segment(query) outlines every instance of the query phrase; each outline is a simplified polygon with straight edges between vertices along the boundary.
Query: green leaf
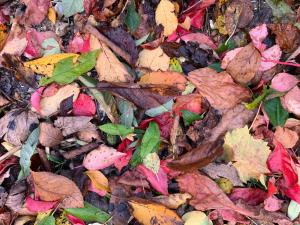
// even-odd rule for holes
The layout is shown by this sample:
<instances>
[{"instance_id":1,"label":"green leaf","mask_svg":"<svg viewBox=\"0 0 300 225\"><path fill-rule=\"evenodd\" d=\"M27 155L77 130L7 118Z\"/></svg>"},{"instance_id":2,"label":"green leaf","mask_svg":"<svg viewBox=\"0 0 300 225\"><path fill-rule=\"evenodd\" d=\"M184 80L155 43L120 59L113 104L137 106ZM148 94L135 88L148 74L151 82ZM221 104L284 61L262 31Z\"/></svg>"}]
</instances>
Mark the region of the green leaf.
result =
<instances>
[{"instance_id":1,"label":"green leaf","mask_svg":"<svg viewBox=\"0 0 300 225\"><path fill-rule=\"evenodd\" d=\"M266 3L271 7L273 14L273 16L279 18L286 17L290 18L295 14L293 10L291 8L285 1L281 0L266 0Z\"/></svg>"},{"instance_id":2,"label":"green leaf","mask_svg":"<svg viewBox=\"0 0 300 225\"><path fill-rule=\"evenodd\" d=\"M279 126L283 126L288 118L289 117L289 113L282 107L281 102L279 97L277 97L272 99L271 99L264 102L264 108L271 122L271 123L274 127Z\"/></svg>"},{"instance_id":3,"label":"green leaf","mask_svg":"<svg viewBox=\"0 0 300 225\"><path fill-rule=\"evenodd\" d=\"M64 210L69 214L74 216L86 222L94 222L105 223L110 217L110 215L103 211L86 202L84 204L84 208L69 208Z\"/></svg>"},{"instance_id":4,"label":"green leaf","mask_svg":"<svg viewBox=\"0 0 300 225\"><path fill-rule=\"evenodd\" d=\"M111 135L118 135L122 137L125 137L130 134L134 132L134 130L133 128L129 128L121 124L118 124L109 123L99 126L99 129L104 132Z\"/></svg>"},{"instance_id":5,"label":"green leaf","mask_svg":"<svg viewBox=\"0 0 300 225\"><path fill-rule=\"evenodd\" d=\"M43 56L51 55L61 53L60 48L60 46L58 42L53 38L47 38L49 39L45 39L42 43L43 52Z\"/></svg>"},{"instance_id":6,"label":"green leaf","mask_svg":"<svg viewBox=\"0 0 300 225\"><path fill-rule=\"evenodd\" d=\"M208 66L208 67L213 69L218 72L220 72L225 71L221 68L221 64L219 63L213 63Z\"/></svg>"},{"instance_id":7,"label":"green leaf","mask_svg":"<svg viewBox=\"0 0 300 225\"><path fill-rule=\"evenodd\" d=\"M250 103L244 104L245 106L248 110L252 110L256 109L259 105L268 95L272 93L272 89L270 89L266 87L264 87L262 94L258 96Z\"/></svg>"},{"instance_id":8,"label":"green leaf","mask_svg":"<svg viewBox=\"0 0 300 225\"><path fill-rule=\"evenodd\" d=\"M62 60L58 62L55 66L53 71L53 75L50 77L43 77L40 81L40 85L46 85L55 82L62 85L71 83L79 77L89 71L95 67L97 56L98 56L100 51L98 50L94 50L96 51L91 51L87 53L85 53L80 56L75 64L73 64L73 58L75 57L70 57Z\"/></svg>"},{"instance_id":9,"label":"green leaf","mask_svg":"<svg viewBox=\"0 0 300 225\"><path fill-rule=\"evenodd\" d=\"M180 62L177 58L172 58L170 62L169 70L172 71L176 72L183 73L183 72Z\"/></svg>"},{"instance_id":10,"label":"green leaf","mask_svg":"<svg viewBox=\"0 0 300 225\"><path fill-rule=\"evenodd\" d=\"M185 126L187 126L191 125L194 121L198 120L203 119L203 115L200 115L187 110L181 110L184 123Z\"/></svg>"},{"instance_id":11,"label":"green leaf","mask_svg":"<svg viewBox=\"0 0 300 225\"><path fill-rule=\"evenodd\" d=\"M36 147L38 143L40 130L39 127L32 131L25 143L23 145L20 152L20 162L21 170L18 177L19 180L27 177L30 173L31 158L35 151Z\"/></svg>"},{"instance_id":12,"label":"green leaf","mask_svg":"<svg viewBox=\"0 0 300 225\"><path fill-rule=\"evenodd\" d=\"M132 104L125 100L121 99L119 99L117 103L118 108L120 113L121 113L120 118L120 122L127 127L131 127L133 123L134 117L134 110Z\"/></svg>"},{"instance_id":13,"label":"green leaf","mask_svg":"<svg viewBox=\"0 0 300 225\"><path fill-rule=\"evenodd\" d=\"M147 34L139 39L135 41L135 45L138 46L142 44L147 40L150 35L150 33Z\"/></svg>"},{"instance_id":14,"label":"green leaf","mask_svg":"<svg viewBox=\"0 0 300 225\"><path fill-rule=\"evenodd\" d=\"M40 221L39 221L37 225L55 225L55 219L53 215L50 215L44 218Z\"/></svg>"},{"instance_id":15,"label":"green leaf","mask_svg":"<svg viewBox=\"0 0 300 225\"><path fill-rule=\"evenodd\" d=\"M140 24L141 20L141 19L140 15L137 13L135 4L135 0L132 0L130 5L128 6L127 13L125 19L125 23L130 31L130 32L134 33Z\"/></svg>"},{"instance_id":16,"label":"green leaf","mask_svg":"<svg viewBox=\"0 0 300 225\"><path fill-rule=\"evenodd\" d=\"M83 12L84 10L83 0L62 0L61 5L63 10L63 14L65 17L69 17L77 13Z\"/></svg>"},{"instance_id":17,"label":"green leaf","mask_svg":"<svg viewBox=\"0 0 300 225\"><path fill-rule=\"evenodd\" d=\"M233 40L229 40L226 44L226 41L225 43L221 43L215 51L218 53L220 53L224 52L228 50L231 50L235 48L235 44Z\"/></svg>"},{"instance_id":18,"label":"green leaf","mask_svg":"<svg viewBox=\"0 0 300 225\"><path fill-rule=\"evenodd\" d=\"M300 204L299 204L296 202L292 200L291 200L289 205L288 208L288 213L287 211L288 216L292 221L296 219L299 215L300 211Z\"/></svg>"},{"instance_id":19,"label":"green leaf","mask_svg":"<svg viewBox=\"0 0 300 225\"><path fill-rule=\"evenodd\" d=\"M149 109L144 113L147 115L151 117L155 117L160 115L171 110L174 103L174 101L172 100L169 101L160 106L153 108Z\"/></svg>"}]
</instances>

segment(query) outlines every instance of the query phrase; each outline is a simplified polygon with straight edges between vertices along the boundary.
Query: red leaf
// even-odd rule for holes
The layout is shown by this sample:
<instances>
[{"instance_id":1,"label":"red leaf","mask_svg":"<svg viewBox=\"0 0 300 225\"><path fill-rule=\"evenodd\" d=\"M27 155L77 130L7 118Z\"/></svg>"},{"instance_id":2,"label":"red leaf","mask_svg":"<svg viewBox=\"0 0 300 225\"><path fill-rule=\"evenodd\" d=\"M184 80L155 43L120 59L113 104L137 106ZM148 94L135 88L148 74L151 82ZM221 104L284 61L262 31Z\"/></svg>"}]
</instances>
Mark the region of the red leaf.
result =
<instances>
[{"instance_id":1,"label":"red leaf","mask_svg":"<svg viewBox=\"0 0 300 225\"><path fill-rule=\"evenodd\" d=\"M12 165L17 164L18 164L17 161L18 161L16 157L12 156L14 157L11 157L5 160L0 163L0 175L4 172L5 172L6 169Z\"/></svg>"},{"instance_id":2,"label":"red leaf","mask_svg":"<svg viewBox=\"0 0 300 225\"><path fill-rule=\"evenodd\" d=\"M47 87L43 92L42 97L49 97L55 95L59 89L60 88L59 85L58 85L54 83L48 86Z\"/></svg>"},{"instance_id":3,"label":"red leaf","mask_svg":"<svg viewBox=\"0 0 300 225\"><path fill-rule=\"evenodd\" d=\"M300 204L300 187L298 183L293 184L295 185L290 186L286 186L284 183L284 181L282 182L281 180L281 184L279 186L280 189L282 193L283 193L290 198L295 201L299 204Z\"/></svg>"},{"instance_id":4,"label":"red leaf","mask_svg":"<svg viewBox=\"0 0 300 225\"><path fill-rule=\"evenodd\" d=\"M83 4L85 12L87 15L90 15L93 8L95 6L96 0L83 0Z\"/></svg>"},{"instance_id":5,"label":"red leaf","mask_svg":"<svg viewBox=\"0 0 300 225\"><path fill-rule=\"evenodd\" d=\"M78 96L77 100L73 103L73 114L76 116L91 116L95 115L96 111L96 107L94 102L92 98L88 95L82 93Z\"/></svg>"},{"instance_id":6,"label":"red leaf","mask_svg":"<svg viewBox=\"0 0 300 225\"><path fill-rule=\"evenodd\" d=\"M202 112L201 105L202 100L202 96L198 94L189 94L191 95L186 95L180 96L176 98L176 102L173 106L172 111L176 114L180 116L181 116L182 113L181 110L187 110L197 114L199 114Z\"/></svg>"},{"instance_id":7,"label":"red leaf","mask_svg":"<svg viewBox=\"0 0 300 225\"><path fill-rule=\"evenodd\" d=\"M267 193L264 191L260 189L256 188L235 188L230 195L229 198L233 201L243 200L247 204L255 206L263 202L267 197Z\"/></svg>"},{"instance_id":8,"label":"red leaf","mask_svg":"<svg viewBox=\"0 0 300 225\"><path fill-rule=\"evenodd\" d=\"M166 173L160 168L157 174L155 174L149 169L142 165L139 165L137 168L138 171L145 175L153 188L164 195L168 195L168 179Z\"/></svg>"},{"instance_id":9,"label":"red leaf","mask_svg":"<svg viewBox=\"0 0 300 225\"><path fill-rule=\"evenodd\" d=\"M26 5L26 10L21 20L22 20L23 24L30 25L38 25L44 20L47 15L50 4L50 0L26 0L28 1L24 1Z\"/></svg>"},{"instance_id":10,"label":"red leaf","mask_svg":"<svg viewBox=\"0 0 300 225\"><path fill-rule=\"evenodd\" d=\"M57 203L58 202L53 202L41 201L35 200L30 197L27 197L25 202L25 206L29 211L34 212L43 212L48 211L48 210L53 208Z\"/></svg>"},{"instance_id":11,"label":"red leaf","mask_svg":"<svg viewBox=\"0 0 300 225\"><path fill-rule=\"evenodd\" d=\"M275 185L275 178L272 177L272 178L268 180L268 197L270 197L276 193L278 192L277 189L277 187Z\"/></svg>"},{"instance_id":12,"label":"red leaf","mask_svg":"<svg viewBox=\"0 0 300 225\"><path fill-rule=\"evenodd\" d=\"M126 155L122 157L117 160L116 160L114 164L116 168L120 171L121 171L123 167L127 166L132 156L132 155L134 148L128 148L128 147L132 142L132 141L128 139L124 139L119 145L117 148L117 151L121 152L126 154Z\"/></svg>"},{"instance_id":13,"label":"red leaf","mask_svg":"<svg viewBox=\"0 0 300 225\"><path fill-rule=\"evenodd\" d=\"M67 52L76 53L81 53L88 52L90 49L90 37L88 34L86 37L82 37L78 32L73 39L74 40L71 40L67 48Z\"/></svg>"},{"instance_id":14,"label":"red leaf","mask_svg":"<svg viewBox=\"0 0 300 225\"><path fill-rule=\"evenodd\" d=\"M33 108L38 112L40 112L40 103L42 96L43 90L44 92L45 87L41 87L37 89L31 96L31 97L30 101Z\"/></svg>"},{"instance_id":15,"label":"red leaf","mask_svg":"<svg viewBox=\"0 0 300 225\"><path fill-rule=\"evenodd\" d=\"M198 45L206 45L212 49L216 49L217 47L213 41L212 41L210 37L202 33L189 33L191 34L187 34L181 37L180 39L186 42L190 41L192 42L196 42L200 44Z\"/></svg>"},{"instance_id":16,"label":"red leaf","mask_svg":"<svg viewBox=\"0 0 300 225\"><path fill-rule=\"evenodd\" d=\"M84 221L83 221L80 219L68 214L68 215L65 216L69 219L68 220L73 224L71 225L85 225Z\"/></svg>"},{"instance_id":17,"label":"red leaf","mask_svg":"<svg viewBox=\"0 0 300 225\"><path fill-rule=\"evenodd\" d=\"M210 213L209 216L211 220L216 220L219 218L219 214L224 220L235 223L249 224L249 220L245 218L245 217L238 213L232 210L224 209L217 209L219 210L215 210Z\"/></svg>"},{"instance_id":18,"label":"red leaf","mask_svg":"<svg viewBox=\"0 0 300 225\"><path fill-rule=\"evenodd\" d=\"M177 26L176 32L175 30L171 35L168 36L167 41L168 42L172 42L176 41L181 37L187 34L191 33L191 32L185 29L180 26Z\"/></svg>"}]
</instances>

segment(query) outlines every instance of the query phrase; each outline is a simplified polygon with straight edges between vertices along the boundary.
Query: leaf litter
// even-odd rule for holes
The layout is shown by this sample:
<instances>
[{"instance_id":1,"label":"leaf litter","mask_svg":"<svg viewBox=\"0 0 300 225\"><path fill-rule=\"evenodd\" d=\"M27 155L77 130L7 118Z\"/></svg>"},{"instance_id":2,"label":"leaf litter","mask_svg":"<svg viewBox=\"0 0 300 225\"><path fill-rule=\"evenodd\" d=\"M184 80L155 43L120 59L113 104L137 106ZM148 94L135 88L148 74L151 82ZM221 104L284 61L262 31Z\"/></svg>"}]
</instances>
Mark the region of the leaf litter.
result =
<instances>
[{"instance_id":1,"label":"leaf litter","mask_svg":"<svg viewBox=\"0 0 300 225\"><path fill-rule=\"evenodd\" d=\"M68 225L99 224L123 225L128 224L160 225L265 224L291 225L300 223L299 148L300 123L299 54L300 4L295 0L262 0L258 1L236 0L149 0L25 0L0 0L0 204L0 224Z\"/></svg>"}]
</instances>

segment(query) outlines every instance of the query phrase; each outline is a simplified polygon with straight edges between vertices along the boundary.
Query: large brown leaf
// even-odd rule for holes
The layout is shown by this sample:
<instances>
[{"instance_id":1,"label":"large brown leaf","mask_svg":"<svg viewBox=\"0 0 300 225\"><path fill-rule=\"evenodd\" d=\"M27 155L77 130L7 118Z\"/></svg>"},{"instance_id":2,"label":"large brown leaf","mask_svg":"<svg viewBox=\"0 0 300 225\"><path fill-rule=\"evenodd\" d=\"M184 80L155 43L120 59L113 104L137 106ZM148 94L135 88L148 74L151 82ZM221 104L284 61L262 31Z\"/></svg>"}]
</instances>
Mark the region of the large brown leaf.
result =
<instances>
[{"instance_id":1,"label":"large brown leaf","mask_svg":"<svg viewBox=\"0 0 300 225\"><path fill-rule=\"evenodd\" d=\"M122 83L123 84L107 83L102 82L97 85L98 89L111 92L116 95L120 96L133 103L138 107L142 109L148 109L160 106L170 100L173 97L167 96L163 96L155 92L151 91L151 88L143 88L139 86L135 85L126 84Z\"/></svg>"},{"instance_id":2,"label":"large brown leaf","mask_svg":"<svg viewBox=\"0 0 300 225\"><path fill-rule=\"evenodd\" d=\"M39 198L44 201L61 201L60 206L63 208L75 208L84 206L83 201L83 197L79 189L74 182L63 176L47 172L31 172L32 178L36 193Z\"/></svg>"},{"instance_id":3,"label":"large brown leaf","mask_svg":"<svg viewBox=\"0 0 300 225\"><path fill-rule=\"evenodd\" d=\"M40 131L39 140L42 145L48 147L52 147L59 144L63 139L63 137L62 133L60 129L54 127L53 124L44 122L43 121L40 125Z\"/></svg>"},{"instance_id":4,"label":"large brown leaf","mask_svg":"<svg viewBox=\"0 0 300 225\"><path fill-rule=\"evenodd\" d=\"M224 110L232 108L238 104L249 99L251 95L248 89L241 86L235 83L234 82L229 74L226 72L217 73L216 71L210 68L204 68L198 69L193 71L188 74L188 78L197 88L201 95L205 97L213 107L219 110Z\"/></svg>"},{"instance_id":5,"label":"large brown leaf","mask_svg":"<svg viewBox=\"0 0 300 225\"><path fill-rule=\"evenodd\" d=\"M251 81L255 76L260 66L261 62L261 56L259 52L254 46L252 43L251 43L241 49L233 59L229 63L226 69L226 72L228 72L236 82L245 85Z\"/></svg>"}]
</instances>

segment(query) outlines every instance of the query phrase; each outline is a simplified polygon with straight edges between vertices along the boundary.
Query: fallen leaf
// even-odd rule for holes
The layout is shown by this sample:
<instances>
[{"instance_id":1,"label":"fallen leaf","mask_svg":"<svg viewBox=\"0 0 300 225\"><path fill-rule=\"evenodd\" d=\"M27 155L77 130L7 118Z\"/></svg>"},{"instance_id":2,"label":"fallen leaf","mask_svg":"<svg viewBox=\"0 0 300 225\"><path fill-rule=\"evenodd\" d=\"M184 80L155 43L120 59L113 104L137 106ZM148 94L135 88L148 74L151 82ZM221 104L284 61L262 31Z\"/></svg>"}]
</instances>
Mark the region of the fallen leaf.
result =
<instances>
[{"instance_id":1,"label":"fallen leaf","mask_svg":"<svg viewBox=\"0 0 300 225\"><path fill-rule=\"evenodd\" d=\"M109 191L109 185L108 180L100 171L96 170L90 170L85 172L89 178L90 178L93 185L93 186L99 190L107 192Z\"/></svg>"},{"instance_id":2,"label":"fallen leaf","mask_svg":"<svg viewBox=\"0 0 300 225\"><path fill-rule=\"evenodd\" d=\"M209 215L210 219L214 220L220 218L220 216L223 220L228 221L231 223L236 223L249 224L249 220L247 218L240 214L232 210L224 209L219 209L212 211Z\"/></svg>"},{"instance_id":3,"label":"fallen leaf","mask_svg":"<svg viewBox=\"0 0 300 225\"><path fill-rule=\"evenodd\" d=\"M271 88L277 91L282 92L286 92L290 90L294 87L300 82L298 78L296 76L286 73L280 73L276 75L275 75L271 82Z\"/></svg>"},{"instance_id":4,"label":"fallen leaf","mask_svg":"<svg viewBox=\"0 0 300 225\"><path fill-rule=\"evenodd\" d=\"M141 199L133 199L135 200L131 200L127 203L132 207L132 214L141 224L148 225L152 225L154 220L157 224L167 225L183 225L182 221L175 212L171 210L166 208L165 206L145 200Z\"/></svg>"},{"instance_id":5,"label":"fallen leaf","mask_svg":"<svg viewBox=\"0 0 300 225\"><path fill-rule=\"evenodd\" d=\"M294 88L289 91L286 95L281 98L281 101L283 105L288 111L289 112L295 114L298 118L300 115L300 88L297 86L294 87Z\"/></svg>"},{"instance_id":6,"label":"fallen leaf","mask_svg":"<svg viewBox=\"0 0 300 225\"><path fill-rule=\"evenodd\" d=\"M31 216L20 216L14 221L14 225L23 225L30 221L32 221L32 223L35 219L35 217ZM3 222L2 219L4 218L0 218L0 221ZM3 225L8 225L9 223L6 224L5 222Z\"/></svg>"},{"instance_id":7,"label":"fallen leaf","mask_svg":"<svg viewBox=\"0 0 300 225\"><path fill-rule=\"evenodd\" d=\"M118 182L119 183L125 185L131 186L140 187L144 189L150 189L150 186L146 179L146 177L140 172L136 170L129 170L127 171L119 177Z\"/></svg>"},{"instance_id":8,"label":"fallen leaf","mask_svg":"<svg viewBox=\"0 0 300 225\"><path fill-rule=\"evenodd\" d=\"M91 126L91 124L89 121L93 118L91 117L78 116L74 117L59 117L55 120L54 125L59 128L62 129L62 134L65 136L84 130Z\"/></svg>"},{"instance_id":9,"label":"fallen leaf","mask_svg":"<svg viewBox=\"0 0 300 225\"><path fill-rule=\"evenodd\" d=\"M263 72L268 70L272 68L277 65L276 61L279 61L281 57L282 53L281 49L280 49L279 45L275 45L265 50L261 53L262 57L262 61L258 70ZM272 60L272 62L267 61L268 60ZM265 59L266 61L264 61Z\"/></svg>"},{"instance_id":10,"label":"fallen leaf","mask_svg":"<svg viewBox=\"0 0 300 225\"><path fill-rule=\"evenodd\" d=\"M83 165L86 169L91 170L96 170L103 169L112 165L113 165L116 160L125 155L125 153L118 152L116 149L109 147L105 145L101 145L96 149L94 150L87 154L87 155L83 161Z\"/></svg>"},{"instance_id":11,"label":"fallen leaf","mask_svg":"<svg viewBox=\"0 0 300 225\"><path fill-rule=\"evenodd\" d=\"M67 48L67 52L74 53L83 53L87 52L91 50L96 50L94 49L90 49L90 35L83 37L78 33L74 35L74 37L69 43L68 47Z\"/></svg>"},{"instance_id":12,"label":"fallen leaf","mask_svg":"<svg viewBox=\"0 0 300 225\"><path fill-rule=\"evenodd\" d=\"M237 202L238 200L242 200L249 205L253 205L255 206L260 204L264 202L264 201L267 197L267 192L257 188L234 188L230 194L229 197L233 202Z\"/></svg>"},{"instance_id":13,"label":"fallen leaf","mask_svg":"<svg viewBox=\"0 0 300 225\"><path fill-rule=\"evenodd\" d=\"M56 23L56 20L57 18L55 9L52 7L50 7L48 11L48 12L47 16L50 21L54 24Z\"/></svg>"},{"instance_id":14,"label":"fallen leaf","mask_svg":"<svg viewBox=\"0 0 300 225\"><path fill-rule=\"evenodd\" d=\"M163 25L164 29L164 34L165 36L169 36L171 34L176 30L178 23L177 17L175 14L175 7L172 2L171 2L168 0L161 0L156 9L155 16L155 18L157 25Z\"/></svg>"},{"instance_id":15,"label":"fallen leaf","mask_svg":"<svg viewBox=\"0 0 300 225\"><path fill-rule=\"evenodd\" d=\"M56 205L57 205L57 202L53 201L55 202L48 201L50 202L36 200L32 199L30 196L26 198L25 202L25 206L29 211L34 212L43 212L47 211L51 209Z\"/></svg>"},{"instance_id":16,"label":"fallen leaf","mask_svg":"<svg viewBox=\"0 0 300 225\"><path fill-rule=\"evenodd\" d=\"M227 52L226 53L222 60L221 64L221 68L225 70L230 62L234 59L239 52L244 48L242 47L238 48L236 48Z\"/></svg>"},{"instance_id":17,"label":"fallen leaf","mask_svg":"<svg viewBox=\"0 0 300 225\"><path fill-rule=\"evenodd\" d=\"M63 10L63 14L65 17L69 17L75 15L73 14L79 13L84 11L83 0L62 0L61 5Z\"/></svg>"},{"instance_id":18,"label":"fallen leaf","mask_svg":"<svg viewBox=\"0 0 300 225\"><path fill-rule=\"evenodd\" d=\"M263 40L268 36L268 32L267 27L265 23L262 24L250 30L249 34L251 38L253 45L261 52L263 52L266 48L266 44L263 43Z\"/></svg>"},{"instance_id":19,"label":"fallen leaf","mask_svg":"<svg viewBox=\"0 0 300 225\"><path fill-rule=\"evenodd\" d=\"M73 104L73 108L72 113L76 116L94 116L96 112L96 107L95 103L92 98L88 95L81 93Z\"/></svg>"},{"instance_id":20,"label":"fallen leaf","mask_svg":"<svg viewBox=\"0 0 300 225\"><path fill-rule=\"evenodd\" d=\"M9 102L6 98L1 95L0 96L0 107L7 105Z\"/></svg>"},{"instance_id":21,"label":"fallen leaf","mask_svg":"<svg viewBox=\"0 0 300 225\"><path fill-rule=\"evenodd\" d=\"M157 174L159 172L160 164L160 159L157 153L155 152L153 152L148 154L144 157L142 162L145 167L150 170L155 174Z\"/></svg>"},{"instance_id":22,"label":"fallen leaf","mask_svg":"<svg viewBox=\"0 0 300 225\"><path fill-rule=\"evenodd\" d=\"M273 126L283 126L288 118L289 117L289 113L284 109L282 105L279 97L277 97L264 101L263 107L264 105L264 110L267 114L268 118Z\"/></svg>"},{"instance_id":23,"label":"fallen leaf","mask_svg":"<svg viewBox=\"0 0 300 225\"><path fill-rule=\"evenodd\" d=\"M183 204L187 202L187 200L191 198L191 195L186 193L180 194L182 193L179 193L175 194L171 194L168 196L157 196L150 199L155 202L156 202L165 206L170 209L176 209Z\"/></svg>"},{"instance_id":24,"label":"fallen leaf","mask_svg":"<svg viewBox=\"0 0 300 225\"><path fill-rule=\"evenodd\" d=\"M212 41L210 37L205 34L201 33L192 33L184 35L183 36L179 38L187 43L188 41L199 43L199 46L205 46L210 48L214 50L218 48L217 47L216 44Z\"/></svg>"},{"instance_id":25,"label":"fallen leaf","mask_svg":"<svg viewBox=\"0 0 300 225\"><path fill-rule=\"evenodd\" d=\"M191 94L187 95L179 96L176 98L176 101L172 108L172 111L176 114L180 116L182 115L182 110L187 110L196 114L200 114L203 110L201 104L203 100L201 95L199 94Z\"/></svg>"},{"instance_id":26,"label":"fallen leaf","mask_svg":"<svg viewBox=\"0 0 300 225\"><path fill-rule=\"evenodd\" d=\"M25 193L27 190L27 185L25 180L20 180L22 181L18 181L14 184L12 186L10 189L7 199L5 203L5 206L9 208L13 213L18 213L21 209L22 206L25 199Z\"/></svg>"},{"instance_id":27,"label":"fallen leaf","mask_svg":"<svg viewBox=\"0 0 300 225\"><path fill-rule=\"evenodd\" d=\"M213 225L212 221L208 218L204 212L198 211L192 211L185 213L182 217L185 223L183 224L188 225L197 225L195 224L202 225Z\"/></svg>"},{"instance_id":28,"label":"fallen leaf","mask_svg":"<svg viewBox=\"0 0 300 225\"><path fill-rule=\"evenodd\" d=\"M267 198L264 202L264 209L267 211L274 212L279 210L283 207L282 206L283 201L278 199L278 198L274 196L271 196Z\"/></svg>"},{"instance_id":29,"label":"fallen leaf","mask_svg":"<svg viewBox=\"0 0 300 225\"><path fill-rule=\"evenodd\" d=\"M139 53L139 58L137 62L137 66L139 67L151 69L152 71L156 71L160 70L163 71L167 71L169 67L170 61L170 57L166 54L164 52L161 47L159 47L152 50L144 49ZM167 0L161 0L164 1L169 1Z\"/></svg>"},{"instance_id":30,"label":"fallen leaf","mask_svg":"<svg viewBox=\"0 0 300 225\"><path fill-rule=\"evenodd\" d=\"M259 179L260 176L269 172L268 168L266 167L266 163L269 155L271 151L267 145L268 143L262 140L258 139L254 139L250 134L247 126L243 128L238 128L232 131L227 133L224 140L224 150L227 160L234 161L233 165L235 166L238 172L240 179L245 183L252 178ZM255 167L251 166L255 164Z\"/></svg>"},{"instance_id":31,"label":"fallen leaf","mask_svg":"<svg viewBox=\"0 0 300 225\"><path fill-rule=\"evenodd\" d=\"M253 44L249 44L241 49L236 55L229 63L227 67L226 68L226 72L228 72L236 82L245 85L251 81L255 76L260 66L261 60L259 59L261 59L259 51L255 48Z\"/></svg>"},{"instance_id":32,"label":"fallen leaf","mask_svg":"<svg viewBox=\"0 0 300 225\"><path fill-rule=\"evenodd\" d=\"M299 135L294 131L287 128L280 127L276 127L276 130L274 134L275 139L281 143L285 148L292 148L295 146L299 139Z\"/></svg>"},{"instance_id":33,"label":"fallen leaf","mask_svg":"<svg viewBox=\"0 0 300 225\"><path fill-rule=\"evenodd\" d=\"M232 108L236 106L237 104L247 100L250 98L250 94L249 90L239 85L234 83L234 82L228 73L224 72L218 73L214 70L209 68L205 68L199 69L193 71L188 74L188 78L197 88L201 95L205 97L213 107L219 110L224 110Z\"/></svg>"},{"instance_id":34,"label":"fallen leaf","mask_svg":"<svg viewBox=\"0 0 300 225\"><path fill-rule=\"evenodd\" d=\"M40 144L46 147L52 147L58 145L63 140L63 136L61 131L60 130L60 129L54 127L53 124L45 122L41 122L43 123L40 123L40 131L39 140Z\"/></svg>"},{"instance_id":35,"label":"fallen leaf","mask_svg":"<svg viewBox=\"0 0 300 225\"><path fill-rule=\"evenodd\" d=\"M32 25L37 25L41 24L44 19L46 18L50 4L50 0L30 0L28 1L24 1L26 5L26 9L24 14L21 20L21 23L31 26Z\"/></svg>"},{"instance_id":36,"label":"fallen leaf","mask_svg":"<svg viewBox=\"0 0 300 225\"><path fill-rule=\"evenodd\" d=\"M291 220L295 220L299 215L300 211L300 204L299 204L296 202L292 200L291 200L288 207L288 213L287 211L288 216Z\"/></svg>"},{"instance_id":37,"label":"fallen leaf","mask_svg":"<svg viewBox=\"0 0 300 225\"><path fill-rule=\"evenodd\" d=\"M74 182L63 176L47 172L32 172L31 173L35 189L35 193L41 200L46 201L61 201L59 205L63 208L69 208L73 207L75 208L79 207L83 207L83 198L81 193L79 189Z\"/></svg>"},{"instance_id":38,"label":"fallen leaf","mask_svg":"<svg viewBox=\"0 0 300 225\"><path fill-rule=\"evenodd\" d=\"M54 95L47 97L43 97L40 101L40 114L43 116L50 116L58 112L59 108L60 108L60 104L63 100L69 98L67 97L73 96L73 103L77 98L78 96L80 91L79 87L75 84L71 84L61 87Z\"/></svg>"},{"instance_id":39,"label":"fallen leaf","mask_svg":"<svg viewBox=\"0 0 300 225\"><path fill-rule=\"evenodd\" d=\"M132 77L128 72L126 68L118 59L115 55L104 43L100 43L100 42L95 36L91 35L90 39L90 43L91 49L92 50L100 49L101 51L100 55L98 56L96 65L95 67L100 81L115 82L126 82L133 81Z\"/></svg>"}]
</instances>

